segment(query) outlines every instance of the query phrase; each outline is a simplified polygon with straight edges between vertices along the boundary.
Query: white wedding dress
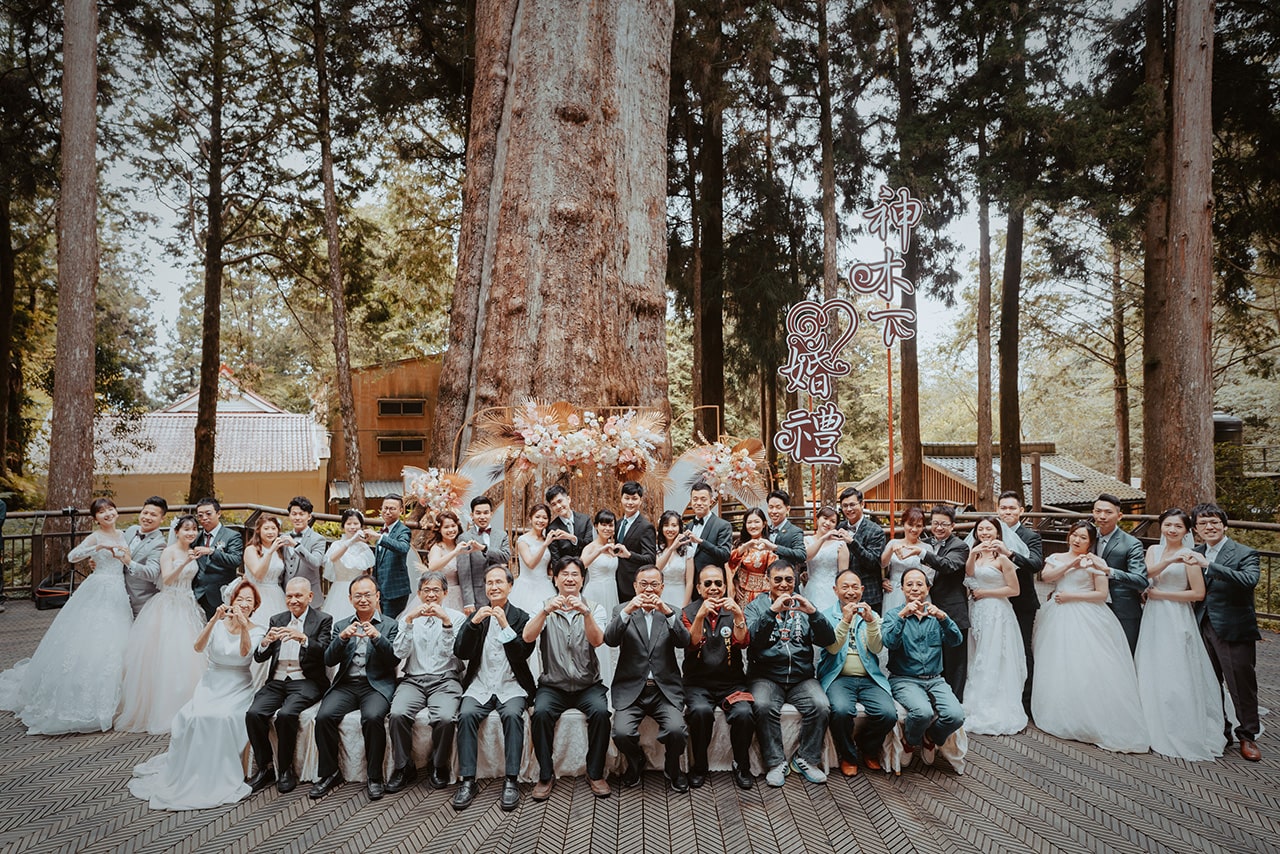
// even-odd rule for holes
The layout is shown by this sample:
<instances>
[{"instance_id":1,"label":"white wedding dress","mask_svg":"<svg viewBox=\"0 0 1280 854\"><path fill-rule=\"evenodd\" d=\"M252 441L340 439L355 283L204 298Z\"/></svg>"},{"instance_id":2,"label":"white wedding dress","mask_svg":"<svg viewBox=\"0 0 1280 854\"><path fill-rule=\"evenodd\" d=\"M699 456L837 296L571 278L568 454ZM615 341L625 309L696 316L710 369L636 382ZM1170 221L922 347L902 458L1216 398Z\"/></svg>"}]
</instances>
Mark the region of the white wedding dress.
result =
<instances>
[{"instance_id":1,"label":"white wedding dress","mask_svg":"<svg viewBox=\"0 0 1280 854\"><path fill-rule=\"evenodd\" d=\"M205 624L204 616L193 595L192 582L199 566L194 560L189 562L172 583L164 586L142 609L133 626L126 651L120 711L116 716L115 730L130 732L167 733L178 710L190 700L204 672L207 656L194 650L194 644Z\"/></svg>"},{"instance_id":2,"label":"white wedding dress","mask_svg":"<svg viewBox=\"0 0 1280 854\"><path fill-rule=\"evenodd\" d=\"M1139 637L1134 657L1142 706L1147 721L1152 749L1159 753L1189 760L1209 760L1222 756L1225 745L1222 692L1195 621L1192 603L1150 598L1145 605ZM1188 589L1185 564L1173 562L1156 578L1155 589L1179 593ZM1157 560L1164 554L1162 545Z\"/></svg>"},{"instance_id":3,"label":"white wedding dress","mask_svg":"<svg viewBox=\"0 0 1280 854\"><path fill-rule=\"evenodd\" d=\"M1037 728L1057 737L1091 743L1110 751L1143 753L1149 749L1149 738L1139 694L1133 661L1120 623L1105 603L1080 601L1056 603L1051 596L1036 616L1033 638L1034 667L1032 712ZM1058 583L1055 591L1081 593L1094 590L1093 575L1086 570L1073 567ZM1045 561L1049 565L1062 556L1056 555Z\"/></svg>"},{"instance_id":4,"label":"white wedding dress","mask_svg":"<svg viewBox=\"0 0 1280 854\"><path fill-rule=\"evenodd\" d=\"M881 614L886 614L900 611L906 604L905 595L902 590L902 577L909 569L919 569L924 571L931 585L936 575L935 570L921 563L922 555L914 555L904 560L900 560L895 554L891 558L887 577L892 587L890 591L884 594ZM922 546L926 552L933 552L932 546L921 540L918 544Z\"/></svg>"},{"instance_id":5,"label":"white wedding dress","mask_svg":"<svg viewBox=\"0 0 1280 854\"><path fill-rule=\"evenodd\" d=\"M248 741L244 717L254 695L249 666L254 648L261 642L266 631L255 625L251 626L249 654L240 656L240 638L227 630L223 620L214 625L207 647L208 667L192 698L178 713L173 722L169 746L167 751L135 767L129 789L134 796L148 801L152 809L177 810L204 809L235 802L250 794L250 787L244 783L242 757Z\"/></svg>"},{"instance_id":6,"label":"white wedding dress","mask_svg":"<svg viewBox=\"0 0 1280 854\"><path fill-rule=\"evenodd\" d=\"M1020 630L1008 597L988 597L972 600L969 605L968 674L964 692L965 730L971 734L1011 734L1019 732L1027 726L1027 717L1021 700L1026 677L1026 663ZM973 589L997 589L1004 586L1004 577L998 565L989 562L975 564L973 577L965 581Z\"/></svg>"},{"instance_id":7,"label":"white wedding dress","mask_svg":"<svg viewBox=\"0 0 1280 854\"><path fill-rule=\"evenodd\" d=\"M839 550L841 543L836 540L829 540L823 544L814 558L807 562L808 579L803 589L803 594L815 607L820 612L825 613L838 603L834 588L839 565Z\"/></svg>"},{"instance_id":8,"label":"white wedding dress","mask_svg":"<svg viewBox=\"0 0 1280 854\"><path fill-rule=\"evenodd\" d=\"M616 573L618 565L618 556L602 551L587 569L588 577L582 596L588 603L604 606L606 625L612 618L614 608L619 604L616 582ZM602 644L597 648L601 679L606 686L611 686L619 652L617 648Z\"/></svg>"},{"instance_id":9,"label":"white wedding dress","mask_svg":"<svg viewBox=\"0 0 1280 854\"><path fill-rule=\"evenodd\" d=\"M0 676L0 709L14 711L32 735L110 731L119 704L126 647L134 619L124 584L122 563L106 548L82 543L67 554L68 561L77 562L93 557L97 568L77 587L49 627L32 657L21 661ZM86 543L96 542L98 535L96 531Z\"/></svg>"},{"instance_id":10,"label":"white wedding dress","mask_svg":"<svg viewBox=\"0 0 1280 854\"><path fill-rule=\"evenodd\" d=\"M246 570L244 577L257 589L261 600L259 606L254 612L251 618L254 623L265 628L269 625L270 618L287 610L282 582L284 571L284 562L278 550L272 554L263 580L259 582ZM228 600L229 589L223 593L224 602Z\"/></svg>"},{"instance_id":11,"label":"white wedding dress","mask_svg":"<svg viewBox=\"0 0 1280 854\"><path fill-rule=\"evenodd\" d=\"M527 613L533 614L542 609L547 599L557 596L557 592L548 573L550 558L550 547L543 551L541 559L535 566L527 566L517 549L519 564L519 574L514 582L508 600ZM532 532L527 532L519 537L518 542L522 542L531 549L536 549L543 541Z\"/></svg>"},{"instance_id":12,"label":"white wedding dress","mask_svg":"<svg viewBox=\"0 0 1280 854\"><path fill-rule=\"evenodd\" d=\"M685 605L686 572L690 558L677 553L672 555L663 571L664 588L661 599L677 612L681 611Z\"/></svg>"},{"instance_id":13,"label":"white wedding dress","mask_svg":"<svg viewBox=\"0 0 1280 854\"><path fill-rule=\"evenodd\" d=\"M325 612L330 615L335 623L352 616L355 612L349 597L349 587L352 581L370 571L375 563L373 551L365 542L352 542L337 561L327 560L330 571L326 571L325 577L333 582L325 599Z\"/></svg>"}]
</instances>

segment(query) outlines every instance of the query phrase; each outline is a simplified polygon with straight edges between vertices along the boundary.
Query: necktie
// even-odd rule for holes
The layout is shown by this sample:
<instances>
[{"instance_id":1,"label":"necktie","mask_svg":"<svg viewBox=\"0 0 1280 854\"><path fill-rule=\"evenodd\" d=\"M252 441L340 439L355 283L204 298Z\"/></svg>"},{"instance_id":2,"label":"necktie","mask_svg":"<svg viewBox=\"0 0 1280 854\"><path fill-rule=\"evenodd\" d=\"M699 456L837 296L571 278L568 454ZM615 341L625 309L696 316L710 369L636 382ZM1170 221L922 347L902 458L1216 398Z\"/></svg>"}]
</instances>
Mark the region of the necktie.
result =
<instances>
[{"instance_id":1,"label":"necktie","mask_svg":"<svg viewBox=\"0 0 1280 854\"><path fill-rule=\"evenodd\" d=\"M625 536L628 526L628 519L624 517L619 526L616 538L617 543L621 543Z\"/></svg>"}]
</instances>

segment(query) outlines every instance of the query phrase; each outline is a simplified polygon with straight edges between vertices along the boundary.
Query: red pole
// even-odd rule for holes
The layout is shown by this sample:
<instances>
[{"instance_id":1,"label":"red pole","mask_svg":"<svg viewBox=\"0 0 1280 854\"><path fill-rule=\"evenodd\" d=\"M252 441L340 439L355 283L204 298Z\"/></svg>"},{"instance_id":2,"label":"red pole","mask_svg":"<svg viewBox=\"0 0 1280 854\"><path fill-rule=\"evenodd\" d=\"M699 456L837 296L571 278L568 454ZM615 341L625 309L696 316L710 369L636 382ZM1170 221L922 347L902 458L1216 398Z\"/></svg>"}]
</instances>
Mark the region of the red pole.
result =
<instances>
[{"instance_id":1,"label":"red pole","mask_svg":"<svg viewBox=\"0 0 1280 854\"><path fill-rule=\"evenodd\" d=\"M895 536L895 501L894 468L895 461L894 446L893 386L892 357L892 350L886 348L888 412L887 416L888 428L888 483L890 540Z\"/></svg>"}]
</instances>

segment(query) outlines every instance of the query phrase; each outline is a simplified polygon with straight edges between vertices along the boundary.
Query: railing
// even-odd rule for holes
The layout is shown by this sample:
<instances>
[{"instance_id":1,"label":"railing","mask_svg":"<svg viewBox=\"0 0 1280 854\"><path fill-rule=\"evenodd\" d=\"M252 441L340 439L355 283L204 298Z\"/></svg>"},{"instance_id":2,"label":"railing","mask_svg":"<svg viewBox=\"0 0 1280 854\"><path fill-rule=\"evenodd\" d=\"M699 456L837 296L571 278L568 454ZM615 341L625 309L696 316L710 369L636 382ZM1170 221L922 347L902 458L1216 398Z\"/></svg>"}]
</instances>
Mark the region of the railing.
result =
<instances>
[{"instance_id":1,"label":"railing","mask_svg":"<svg viewBox=\"0 0 1280 854\"><path fill-rule=\"evenodd\" d=\"M63 511L11 512L4 526L4 539L0 554L0 569L3 573L5 595L15 598L32 597L35 586L49 576L65 572L68 568L62 556L93 529L87 511L76 510L70 513ZM1260 620L1280 621L1280 530L1280 524L1233 521L1229 525L1231 536L1257 549L1260 556L1260 580L1255 592L1255 602ZM1066 550L1066 532L1076 520L1090 518L1086 513L1026 513L1022 519L1039 531L1044 541L1046 555ZM223 504L224 523L234 528L251 531L259 515L266 512L286 518L287 510L255 504ZM1123 516L1122 521L1146 546L1158 540L1157 517L1148 515ZM745 509L738 505L728 505L722 515L733 524L736 538ZM75 532L45 532L46 521L52 519L68 519L74 526ZM970 512L957 515L957 531L963 534L984 514ZM793 508L789 518L803 528L811 528L811 515L806 515L804 508ZM120 508L120 529L133 523L141 507ZM316 512L316 521L339 522L340 516ZM192 506L170 507L170 517L195 510Z\"/></svg>"}]
</instances>

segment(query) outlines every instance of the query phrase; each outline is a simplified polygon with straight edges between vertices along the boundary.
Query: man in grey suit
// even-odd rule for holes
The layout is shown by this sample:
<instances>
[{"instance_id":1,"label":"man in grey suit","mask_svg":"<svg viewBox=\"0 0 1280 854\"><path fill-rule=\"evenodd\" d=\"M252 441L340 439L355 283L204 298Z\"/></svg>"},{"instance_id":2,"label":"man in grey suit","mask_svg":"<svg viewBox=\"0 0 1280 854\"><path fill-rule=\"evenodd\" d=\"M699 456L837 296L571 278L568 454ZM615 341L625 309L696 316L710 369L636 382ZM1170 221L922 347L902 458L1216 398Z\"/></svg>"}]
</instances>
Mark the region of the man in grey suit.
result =
<instances>
[{"instance_id":1,"label":"man in grey suit","mask_svg":"<svg viewBox=\"0 0 1280 854\"><path fill-rule=\"evenodd\" d=\"M663 573L654 565L638 570L635 581L636 597L615 607L611 621L604 631L604 643L620 649L611 689L611 699L614 710L613 741L628 763L620 781L626 788L639 784L646 758L639 744L639 726L645 716L652 716L658 725L658 741L665 746L665 774L672 792L687 792L690 784L680 764L687 742L687 728L683 717L684 697L683 679L675 658L675 648L688 648L690 635L678 613L662 600Z\"/></svg>"},{"instance_id":2,"label":"man in grey suit","mask_svg":"<svg viewBox=\"0 0 1280 854\"><path fill-rule=\"evenodd\" d=\"M549 546L552 565L565 556L580 557L584 547L593 539L593 526L590 516L573 510L571 504L571 498L566 488L558 484L546 490L544 497L553 514L547 530L554 533L553 539Z\"/></svg>"},{"instance_id":3,"label":"man in grey suit","mask_svg":"<svg viewBox=\"0 0 1280 854\"><path fill-rule=\"evenodd\" d=\"M244 548L242 534L220 523L220 504L213 496L199 499L196 506L196 518L202 530L192 551L196 555L199 568L193 580L193 592L207 619L211 619L217 608L223 602L221 589L237 577L241 567Z\"/></svg>"},{"instance_id":4,"label":"man in grey suit","mask_svg":"<svg viewBox=\"0 0 1280 854\"><path fill-rule=\"evenodd\" d=\"M1098 531L1097 553L1109 567L1110 608L1120 621L1132 652L1136 649L1142 614L1142 595L1149 586L1142 543L1117 525L1122 514L1119 499L1114 495L1102 493L1093 505L1093 518Z\"/></svg>"},{"instance_id":5,"label":"man in grey suit","mask_svg":"<svg viewBox=\"0 0 1280 854\"><path fill-rule=\"evenodd\" d=\"M124 537L129 553L129 561L124 568L124 582L134 617L138 616L141 609L160 589L160 557L167 544L167 537L160 527L168 509L167 501L161 496L152 496L146 500L139 514L139 523L126 529Z\"/></svg>"},{"instance_id":6,"label":"man in grey suit","mask_svg":"<svg viewBox=\"0 0 1280 854\"><path fill-rule=\"evenodd\" d=\"M732 528L728 522L710 512L713 501L713 491L710 485L700 480L691 487L690 504L694 517L686 529L690 539L695 545L694 557L695 577L700 573L702 568L709 565L724 567L729 559L732 543Z\"/></svg>"},{"instance_id":7,"label":"man in grey suit","mask_svg":"<svg viewBox=\"0 0 1280 854\"><path fill-rule=\"evenodd\" d=\"M311 528L313 508L312 502L303 495L292 498L288 506L288 514L293 532L280 537L284 566L284 572L281 578L281 586L286 588L289 581L296 577L306 578L311 584L316 597L315 607L322 610L324 602L320 583L322 567L327 544L324 537Z\"/></svg>"},{"instance_id":8,"label":"man in grey suit","mask_svg":"<svg viewBox=\"0 0 1280 854\"><path fill-rule=\"evenodd\" d=\"M492 530L491 523L493 511L492 500L486 496L482 495L473 498L470 504L471 514L471 524L458 538L459 543L468 542L477 543L457 558L460 591L462 595L464 614L469 615L477 608L489 604L485 588L485 576L489 567L497 565L508 566L510 556L509 542L505 530Z\"/></svg>"},{"instance_id":9,"label":"man in grey suit","mask_svg":"<svg viewBox=\"0 0 1280 854\"><path fill-rule=\"evenodd\" d=\"M1226 682L1239 722L1234 734L1239 741L1241 756L1248 761L1260 762L1261 754L1256 742L1260 729L1257 692L1256 645L1261 638L1257 623L1254 599L1254 592L1260 578L1260 559L1256 551L1226 537L1227 513L1215 504L1198 504L1192 511L1196 533L1203 542L1194 549L1202 558L1202 569L1205 585L1205 597L1196 607L1196 615L1211 662L1219 679ZM1231 741L1232 733L1227 731L1227 743Z\"/></svg>"}]
</instances>

